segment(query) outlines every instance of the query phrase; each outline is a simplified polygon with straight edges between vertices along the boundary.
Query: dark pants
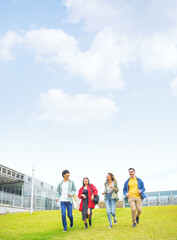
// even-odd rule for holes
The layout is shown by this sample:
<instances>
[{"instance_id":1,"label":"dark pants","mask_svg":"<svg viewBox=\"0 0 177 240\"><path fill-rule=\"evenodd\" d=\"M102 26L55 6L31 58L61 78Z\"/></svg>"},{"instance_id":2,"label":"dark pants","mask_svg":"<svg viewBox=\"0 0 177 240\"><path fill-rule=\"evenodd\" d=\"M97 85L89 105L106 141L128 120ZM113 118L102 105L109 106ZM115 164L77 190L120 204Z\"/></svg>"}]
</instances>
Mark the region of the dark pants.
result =
<instances>
[{"instance_id":1,"label":"dark pants","mask_svg":"<svg viewBox=\"0 0 177 240\"><path fill-rule=\"evenodd\" d=\"M60 204L61 204L61 208L62 220L63 226L65 230L67 229L66 214L66 209L67 207L68 218L69 216L70 222L73 226L73 219L72 210L72 206L73 204L68 201L61 201Z\"/></svg>"}]
</instances>

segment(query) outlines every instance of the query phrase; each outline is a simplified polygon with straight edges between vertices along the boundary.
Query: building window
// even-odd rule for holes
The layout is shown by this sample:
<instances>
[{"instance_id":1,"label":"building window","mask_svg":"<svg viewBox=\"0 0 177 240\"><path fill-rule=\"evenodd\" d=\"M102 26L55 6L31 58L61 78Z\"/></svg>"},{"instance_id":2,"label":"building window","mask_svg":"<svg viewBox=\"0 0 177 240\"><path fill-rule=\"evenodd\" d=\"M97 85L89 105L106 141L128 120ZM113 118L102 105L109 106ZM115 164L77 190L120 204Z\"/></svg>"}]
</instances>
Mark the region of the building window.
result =
<instances>
[{"instance_id":1,"label":"building window","mask_svg":"<svg viewBox=\"0 0 177 240\"><path fill-rule=\"evenodd\" d=\"M28 182L30 182L31 184L32 180L29 176L28 178Z\"/></svg>"}]
</instances>

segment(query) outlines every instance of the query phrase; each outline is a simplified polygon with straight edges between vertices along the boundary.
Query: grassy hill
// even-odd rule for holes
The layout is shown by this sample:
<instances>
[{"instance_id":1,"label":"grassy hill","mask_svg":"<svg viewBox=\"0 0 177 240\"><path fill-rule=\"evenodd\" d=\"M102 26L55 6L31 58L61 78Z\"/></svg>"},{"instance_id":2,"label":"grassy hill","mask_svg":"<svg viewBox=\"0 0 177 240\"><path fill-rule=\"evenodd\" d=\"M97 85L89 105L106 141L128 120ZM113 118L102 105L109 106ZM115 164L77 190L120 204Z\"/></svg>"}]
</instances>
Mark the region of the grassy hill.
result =
<instances>
[{"instance_id":1,"label":"grassy hill","mask_svg":"<svg viewBox=\"0 0 177 240\"><path fill-rule=\"evenodd\" d=\"M69 227L67 232L62 232L63 229L61 221L61 211L42 211L36 212L32 215L28 213L9 214L0 216L0 239L3 240L42 240L62 240L66 239L71 240L94 240L98 239L105 240L124 240L122 239L140 240L144 239L151 240L166 240L177 240L177 206L159 206L157 207L144 207L140 220L140 224L135 228L131 228L131 219L130 208L124 208L116 209L118 224L114 225L112 229L108 229L108 221L106 213L106 209L97 209L93 211L93 226L87 230L84 229L84 225L81 219L81 213L77 210L73 210L74 218L74 226L71 230Z\"/></svg>"}]
</instances>

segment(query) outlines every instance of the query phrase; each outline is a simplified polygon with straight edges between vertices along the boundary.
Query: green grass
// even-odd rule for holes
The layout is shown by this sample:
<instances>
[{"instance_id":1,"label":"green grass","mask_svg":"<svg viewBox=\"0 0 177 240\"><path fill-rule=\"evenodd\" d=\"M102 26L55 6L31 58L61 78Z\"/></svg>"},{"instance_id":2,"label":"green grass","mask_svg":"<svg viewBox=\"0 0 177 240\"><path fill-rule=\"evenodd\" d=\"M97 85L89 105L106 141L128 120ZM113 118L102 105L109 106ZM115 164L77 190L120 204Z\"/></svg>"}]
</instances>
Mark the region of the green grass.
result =
<instances>
[{"instance_id":1,"label":"green grass","mask_svg":"<svg viewBox=\"0 0 177 240\"><path fill-rule=\"evenodd\" d=\"M112 229L108 229L108 221L106 213L106 209L98 209L93 211L93 226L87 230L84 229L84 225L81 219L81 213L77 210L73 210L74 220L74 227L66 232L62 233L61 212L59 211L42 211L36 212L32 215L28 213L8 214L0 216L0 239L3 240L42 240L61 240L65 239L72 240L93 240L97 239L106 240L120 240L125 239L138 240L142 239L153 240L165 240L169 239L170 240L177 239L177 206L161 206L157 207L144 207L140 220L140 224L135 228L131 228L131 219L130 208L126 208L116 209L118 224L114 225Z\"/></svg>"}]
</instances>

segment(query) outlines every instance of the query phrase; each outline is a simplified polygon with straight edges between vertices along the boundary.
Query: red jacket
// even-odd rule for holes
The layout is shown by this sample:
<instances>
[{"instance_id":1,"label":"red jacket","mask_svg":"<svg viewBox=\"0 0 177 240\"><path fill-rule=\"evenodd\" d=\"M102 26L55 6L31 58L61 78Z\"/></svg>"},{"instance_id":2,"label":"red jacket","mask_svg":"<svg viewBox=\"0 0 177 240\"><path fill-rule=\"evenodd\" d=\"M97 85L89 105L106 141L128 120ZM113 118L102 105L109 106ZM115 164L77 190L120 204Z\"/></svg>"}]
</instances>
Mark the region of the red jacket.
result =
<instances>
[{"instance_id":1,"label":"red jacket","mask_svg":"<svg viewBox=\"0 0 177 240\"><path fill-rule=\"evenodd\" d=\"M88 188L88 208L92 208L92 210L95 206L94 202L91 200L92 193L93 194L93 195L97 195L98 191L94 185L92 185L94 184L89 184L87 190ZM84 189L84 186L82 186L79 190L78 196L81 200L79 211L82 211L83 199L83 197L81 197L82 193ZM91 185L92 189L92 192L91 191L90 185Z\"/></svg>"}]
</instances>

